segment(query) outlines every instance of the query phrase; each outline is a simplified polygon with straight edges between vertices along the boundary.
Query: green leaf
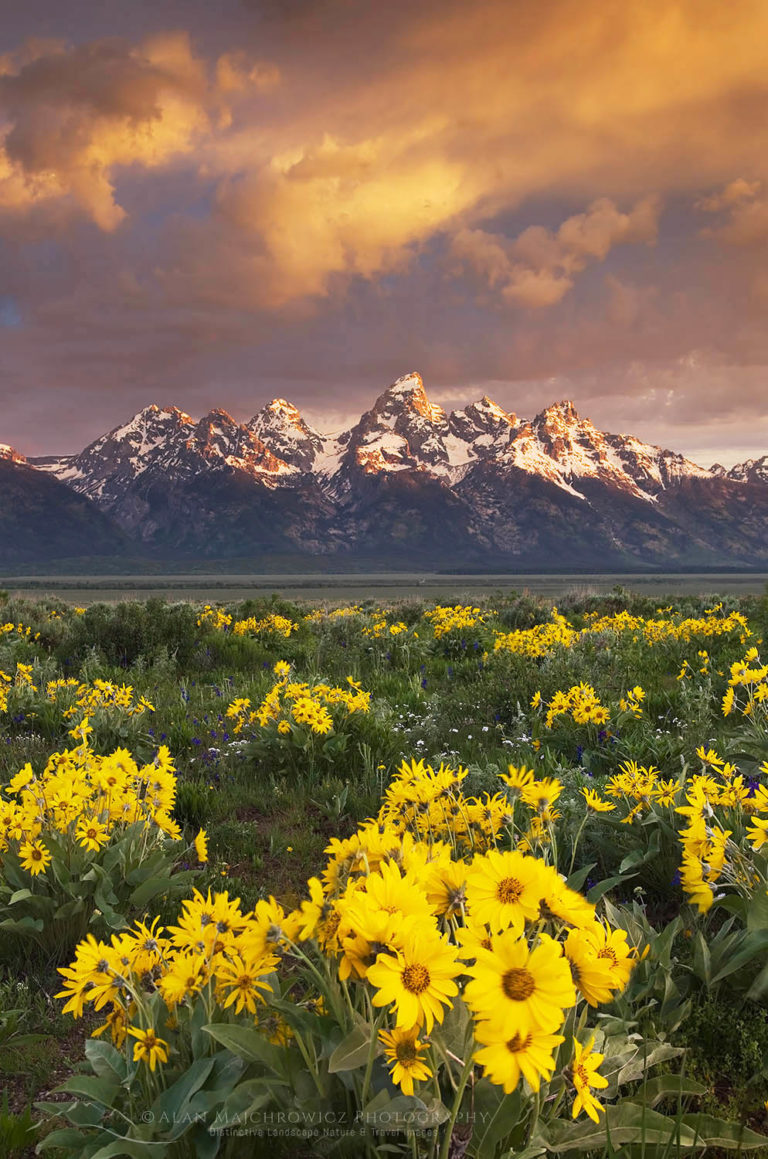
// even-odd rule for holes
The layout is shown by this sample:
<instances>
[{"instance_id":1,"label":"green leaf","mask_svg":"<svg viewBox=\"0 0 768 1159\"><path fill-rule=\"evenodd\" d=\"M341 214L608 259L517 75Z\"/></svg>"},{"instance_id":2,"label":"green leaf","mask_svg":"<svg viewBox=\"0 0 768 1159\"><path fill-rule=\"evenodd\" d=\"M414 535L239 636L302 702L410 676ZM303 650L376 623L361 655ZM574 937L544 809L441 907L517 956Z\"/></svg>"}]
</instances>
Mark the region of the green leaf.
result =
<instances>
[{"instance_id":1,"label":"green leaf","mask_svg":"<svg viewBox=\"0 0 768 1159\"><path fill-rule=\"evenodd\" d=\"M130 896L130 903L132 907L141 910L152 899L162 893L167 892L169 883L169 877L158 877L156 876L144 881L134 889Z\"/></svg>"},{"instance_id":2,"label":"green leaf","mask_svg":"<svg viewBox=\"0 0 768 1159\"><path fill-rule=\"evenodd\" d=\"M190 1141L196 1159L214 1159L219 1151L221 1140L221 1135L211 1133L201 1124L197 1124L191 1134Z\"/></svg>"},{"instance_id":3,"label":"green leaf","mask_svg":"<svg viewBox=\"0 0 768 1159\"><path fill-rule=\"evenodd\" d=\"M684 1053L683 1048L663 1043L648 1052L645 1056L639 1051L632 1060L623 1067L618 1074L617 1081L619 1086L629 1082L633 1082L641 1078L646 1070L660 1062L675 1058Z\"/></svg>"},{"instance_id":4,"label":"green leaf","mask_svg":"<svg viewBox=\"0 0 768 1159\"><path fill-rule=\"evenodd\" d=\"M754 930L768 928L768 893L765 889L755 890L747 904L746 922L748 930Z\"/></svg>"},{"instance_id":5,"label":"green leaf","mask_svg":"<svg viewBox=\"0 0 768 1159\"><path fill-rule=\"evenodd\" d=\"M588 901L594 904L606 893L615 886L624 883L637 875L631 872L630 874L620 874L603 880L597 883L588 891L587 896Z\"/></svg>"},{"instance_id":6,"label":"green leaf","mask_svg":"<svg viewBox=\"0 0 768 1159\"><path fill-rule=\"evenodd\" d=\"M709 990L712 981L711 966L711 956L709 947L702 931L698 930L694 946L694 960L693 962L694 972L704 983Z\"/></svg>"},{"instance_id":7,"label":"green leaf","mask_svg":"<svg viewBox=\"0 0 768 1159\"><path fill-rule=\"evenodd\" d=\"M580 892L590 872L597 863L593 862L580 868L570 875L566 881L566 885L575 891Z\"/></svg>"},{"instance_id":8,"label":"green leaf","mask_svg":"<svg viewBox=\"0 0 768 1159\"><path fill-rule=\"evenodd\" d=\"M248 1027L235 1025L214 1023L203 1026L202 1030L234 1054L248 1062L260 1063L277 1074L281 1074L282 1050L270 1043L260 1032Z\"/></svg>"},{"instance_id":9,"label":"green leaf","mask_svg":"<svg viewBox=\"0 0 768 1159\"><path fill-rule=\"evenodd\" d=\"M749 1000L758 1002L762 1000L768 992L768 962L759 972L746 994L745 997Z\"/></svg>"},{"instance_id":10,"label":"green leaf","mask_svg":"<svg viewBox=\"0 0 768 1159\"><path fill-rule=\"evenodd\" d=\"M647 1106L654 1107L660 1102L668 1098L678 1099L686 1095L692 1095L697 1096L706 1093L707 1088L694 1080L682 1075L669 1075L656 1076L644 1083L642 1089L643 1100Z\"/></svg>"},{"instance_id":11,"label":"green leaf","mask_svg":"<svg viewBox=\"0 0 768 1159\"><path fill-rule=\"evenodd\" d=\"M83 1128L92 1128L101 1124L107 1112L107 1108L95 1102L77 1102L69 1104L66 1114L67 1120L76 1127Z\"/></svg>"},{"instance_id":12,"label":"green leaf","mask_svg":"<svg viewBox=\"0 0 768 1159\"><path fill-rule=\"evenodd\" d=\"M84 1075L73 1075L59 1086L55 1088L53 1093L65 1093L77 1095L109 1108L113 1106L119 1090L119 1085L104 1078Z\"/></svg>"},{"instance_id":13,"label":"green leaf","mask_svg":"<svg viewBox=\"0 0 768 1159\"><path fill-rule=\"evenodd\" d=\"M333 1074L353 1070L366 1065L369 1055L372 1029L366 1024L362 1026L355 1026L352 1030L333 1052L330 1057L328 1065L329 1073ZM378 1051L378 1046L374 1049Z\"/></svg>"},{"instance_id":14,"label":"green leaf","mask_svg":"<svg viewBox=\"0 0 768 1159\"><path fill-rule=\"evenodd\" d=\"M682 1123L695 1134L699 1147L703 1141L707 1146L741 1150L768 1146L768 1136L761 1135L739 1124L726 1122L705 1114L696 1113L682 1116Z\"/></svg>"},{"instance_id":15,"label":"green leaf","mask_svg":"<svg viewBox=\"0 0 768 1159\"><path fill-rule=\"evenodd\" d=\"M68 1149L77 1154L82 1150L85 1139L83 1133L75 1128L63 1128L54 1131L45 1136L38 1144L36 1149L37 1153L54 1148L61 1148Z\"/></svg>"},{"instance_id":16,"label":"green leaf","mask_svg":"<svg viewBox=\"0 0 768 1159\"><path fill-rule=\"evenodd\" d=\"M677 1120L663 1115L645 1106L626 1101L613 1105L608 1105L599 1123L595 1124L591 1120L577 1123L567 1120L557 1120L550 1124L546 1134L542 1131L541 1139L549 1151L556 1153L572 1151L594 1151L602 1155L614 1154L613 1147L629 1143L677 1145L678 1139L681 1147L692 1147L696 1139L689 1127L678 1126Z\"/></svg>"},{"instance_id":17,"label":"green leaf","mask_svg":"<svg viewBox=\"0 0 768 1159\"><path fill-rule=\"evenodd\" d=\"M167 1154L167 1144L160 1142L148 1142L123 1138L111 1143L91 1155L90 1159L112 1159L119 1156L127 1156L131 1159L160 1159Z\"/></svg>"},{"instance_id":18,"label":"green leaf","mask_svg":"<svg viewBox=\"0 0 768 1159\"><path fill-rule=\"evenodd\" d=\"M711 980L711 985L715 984L751 961L758 956L763 956L765 950L768 946L768 929L757 929L744 934L740 931L732 943L730 943L724 953L718 955L718 963L722 956L726 958L725 964L715 973ZM740 948L736 948L740 944Z\"/></svg>"},{"instance_id":19,"label":"green leaf","mask_svg":"<svg viewBox=\"0 0 768 1159\"><path fill-rule=\"evenodd\" d=\"M475 1127L472 1139L472 1151L480 1159L494 1159L499 1142L508 1138L518 1125L522 1106L522 1098L518 1089L506 1096L501 1088L491 1083L486 1079L482 1079L475 1087Z\"/></svg>"},{"instance_id":20,"label":"green leaf","mask_svg":"<svg viewBox=\"0 0 768 1159\"><path fill-rule=\"evenodd\" d=\"M160 1094L153 1104L151 1109L153 1116L152 1123L166 1125L165 1129L171 1139L178 1138L190 1125L190 1121L185 1115L185 1109L191 1097L204 1083L213 1069L214 1061L211 1057L194 1060L174 1084Z\"/></svg>"},{"instance_id":21,"label":"green leaf","mask_svg":"<svg viewBox=\"0 0 768 1159\"><path fill-rule=\"evenodd\" d=\"M287 1090L287 1084L277 1079L256 1078L239 1084L231 1093L227 1099L224 1109L217 1117L226 1124L232 1125L239 1119L243 1117L248 1118L253 1112L275 1100L275 1089L281 1087Z\"/></svg>"}]
</instances>

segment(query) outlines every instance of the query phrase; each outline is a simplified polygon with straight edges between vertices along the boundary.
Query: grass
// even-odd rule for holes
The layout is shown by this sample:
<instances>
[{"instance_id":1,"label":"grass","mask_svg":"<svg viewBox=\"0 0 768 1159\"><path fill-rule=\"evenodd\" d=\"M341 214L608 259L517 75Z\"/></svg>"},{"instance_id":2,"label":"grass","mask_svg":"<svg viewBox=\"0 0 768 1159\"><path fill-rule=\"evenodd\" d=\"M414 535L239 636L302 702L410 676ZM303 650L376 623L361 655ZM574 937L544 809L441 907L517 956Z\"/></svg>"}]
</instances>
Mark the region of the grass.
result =
<instances>
[{"instance_id":1,"label":"grass","mask_svg":"<svg viewBox=\"0 0 768 1159\"><path fill-rule=\"evenodd\" d=\"M469 791L491 790L507 764L539 761L546 772L566 780L565 815L582 785L596 785L625 758L639 759L674 777L698 744L729 744L715 694L727 665L744 653L740 640L713 642L710 680L678 681L682 660L695 660L699 645L672 641L651 649L593 638L540 659L493 653L493 629L529 628L550 618L550 601L513 592L493 600L494 623L435 641L423 626L424 601L401 601L387 615L412 629L407 635L374 639L360 632L376 620L371 600L361 616L306 622L311 606L280 598L251 599L228 607L236 618L279 613L301 625L289 639L239 637L198 628L199 607L153 599L140 603L94 604L81 616L59 598L3 599L0 620L31 627L33 640L10 633L0 638L0 669L13 673L16 663L33 664L37 686L58 676L129 684L155 706L153 714L104 724L96 736L101 752L122 744L148 760L159 744L168 744L177 762L179 785L175 817L189 836L206 828L211 858L199 888L225 888L249 905L271 894L292 905L321 865L330 837L345 836L376 811L390 776L404 759L418 758L467 766ZM8 1102L0 1111L0 1141L9 1115L18 1114L77 1064L87 1028L60 1014L54 961L21 960L0 975L0 1077ZM291 662L296 679L344 685L349 676L371 692L371 710L346 721L340 747L294 753L263 746L257 725L236 736L225 710L237 696L258 705L274 682L273 667L278 659ZM765 1095L768 1034L764 1015L746 1015L746 1029L705 995L694 995L693 1014L680 1034L690 1049L692 1072L706 1082L713 1049L733 1050L727 1091L711 1080L711 1107L755 1119ZM532 745L531 697L539 690L545 699L581 680L592 683L607 703L638 683L649 691L642 722L628 721L619 736L581 735L577 729L554 729L541 754ZM663 605L668 615L699 616L717 600L747 615L757 638L768 632L768 597L682 595L661 599L617 589L605 596L575 593L560 600L560 610L577 627L592 613L628 612L651 617ZM70 743L62 715L34 698L0 718L0 776L5 784L28 760L39 767L51 752ZM662 917L671 899L679 905L673 867L657 861L641 869L633 886ZM611 876L633 845L628 829L608 843L586 836L578 864L594 863L596 879Z\"/></svg>"}]
</instances>

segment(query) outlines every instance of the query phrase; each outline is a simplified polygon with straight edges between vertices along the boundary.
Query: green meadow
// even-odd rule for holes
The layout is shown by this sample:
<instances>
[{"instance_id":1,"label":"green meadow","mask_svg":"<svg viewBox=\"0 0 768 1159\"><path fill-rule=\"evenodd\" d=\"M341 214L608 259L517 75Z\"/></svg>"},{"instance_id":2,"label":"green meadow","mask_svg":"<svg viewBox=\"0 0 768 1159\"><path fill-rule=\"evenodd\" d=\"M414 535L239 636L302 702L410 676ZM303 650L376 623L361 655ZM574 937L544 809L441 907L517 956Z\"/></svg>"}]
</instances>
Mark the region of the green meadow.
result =
<instances>
[{"instance_id":1,"label":"green meadow","mask_svg":"<svg viewBox=\"0 0 768 1159\"><path fill-rule=\"evenodd\" d=\"M768 1154L768 660L768 600L761 577L514 577L398 577L326 578L315 586L219 577L214 583L120 579L14 580L0 608L0 1155L106 1156L376 1155L451 1157Z\"/></svg>"}]
</instances>

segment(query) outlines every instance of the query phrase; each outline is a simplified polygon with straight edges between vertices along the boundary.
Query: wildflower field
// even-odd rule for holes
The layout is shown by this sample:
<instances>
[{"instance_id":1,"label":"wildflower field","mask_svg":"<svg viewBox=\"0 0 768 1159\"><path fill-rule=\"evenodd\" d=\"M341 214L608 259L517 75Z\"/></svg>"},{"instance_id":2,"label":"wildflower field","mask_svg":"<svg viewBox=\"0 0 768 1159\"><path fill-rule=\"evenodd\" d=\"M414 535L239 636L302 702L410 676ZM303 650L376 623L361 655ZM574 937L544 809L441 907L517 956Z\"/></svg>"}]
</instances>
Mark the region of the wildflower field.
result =
<instances>
[{"instance_id":1,"label":"wildflower field","mask_svg":"<svg viewBox=\"0 0 768 1159\"><path fill-rule=\"evenodd\" d=\"M220 606L151 601L77 608L52 599L0 603L0 1156L172 1159L254 1156L403 1156L443 1159L558 1156L768 1155L768 597L678 597L663 606L617 588L608 597L567 596L559 606L516 592L479 605L419 603L315 607L271 598Z\"/></svg>"}]
</instances>

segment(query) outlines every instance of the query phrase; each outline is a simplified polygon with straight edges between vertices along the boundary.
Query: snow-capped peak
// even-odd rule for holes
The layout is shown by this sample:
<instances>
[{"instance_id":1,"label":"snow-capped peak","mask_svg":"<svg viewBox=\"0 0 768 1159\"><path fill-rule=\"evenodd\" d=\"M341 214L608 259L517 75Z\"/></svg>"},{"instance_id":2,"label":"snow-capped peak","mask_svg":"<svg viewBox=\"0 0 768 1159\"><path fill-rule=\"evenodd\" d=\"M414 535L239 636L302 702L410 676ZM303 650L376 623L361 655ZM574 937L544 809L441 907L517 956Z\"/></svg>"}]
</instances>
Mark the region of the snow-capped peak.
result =
<instances>
[{"instance_id":1,"label":"snow-capped peak","mask_svg":"<svg viewBox=\"0 0 768 1159\"><path fill-rule=\"evenodd\" d=\"M27 462L26 458L11 446L7 444L0 444L0 460L10 461L22 464Z\"/></svg>"},{"instance_id":2,"label":"snow-capped peak","mask_svg":"<svg viewBox=\"0 0 768 1159\"><path fill-rule=\"evenodd\" d=\"M429 423L442 424L446 422L446 413L441 407L430 402L426 393L422 377L418 372L412 371L396 380L377 399L371 411L381 417L388 417L404 409L414 411Z\"/></svg>"},{"instance_id":3,"label":"snow-capped peak","mask_svg":"<svg viewBox=\"0 0 768 1159\"><path fill-rule=\"evenodd\" d=\"M303 421L300 412L293 404L282 398L273 398L263 409L276 416L280 416L285 421L298 425Z\"/></svg>"},{"instance_id":4,"label":"snow-capped peak","mask_svg":"<svg viewBox=\"0 0 768 1159\"><path fill-rule=\"evenodd\" d=\"M768 482L768 454L756 459L748 459L741 463L736 465L724 474L728 478L738 482L755 482L764 483Z\"/></svg>"},{"instance_id":5,"label":"snow-capped peak","mask_svg":"<svg viewBox=\"0 0 768 1159\"><path fill-rule=\"evenodd\" d=\"M306 422L297 408L285 399L275 398L265 405L247 424L248 428L275 454L285 462L302 471L310 471L318 466L319 459L326 454L328 441Z\"/></svg>"}]
</instances>

